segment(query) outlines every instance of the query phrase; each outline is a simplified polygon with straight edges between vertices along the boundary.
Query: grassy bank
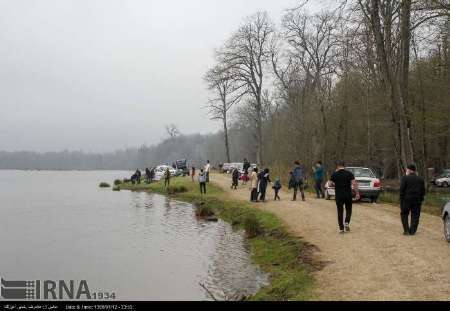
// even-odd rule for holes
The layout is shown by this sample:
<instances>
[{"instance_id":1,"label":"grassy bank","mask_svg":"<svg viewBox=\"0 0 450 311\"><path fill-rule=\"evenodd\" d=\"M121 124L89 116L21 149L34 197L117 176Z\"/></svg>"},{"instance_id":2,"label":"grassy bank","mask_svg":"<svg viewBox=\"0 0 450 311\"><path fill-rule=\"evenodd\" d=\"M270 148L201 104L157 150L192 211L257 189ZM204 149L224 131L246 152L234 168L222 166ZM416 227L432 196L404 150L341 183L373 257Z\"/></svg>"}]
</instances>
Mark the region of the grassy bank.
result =
<instances>
[{"instance_id":1,"label":"grassy bank","mask_svg":"<svg viewBox=\"0 0 450 311\"><path fill-rule=\"evenodd\" d=\"M302 263L302 250L304 245L300 239L289 234L279 219L275 215L255 209L249 202L232 200L227 197L222 189L209 183L207 189L207 194L202 196L199 191L198 183L192 183L190 178L172 178L170 187L166 190L163 183L158 183L134 185L127 183L119 185L120 190L147 191L173 196L177 199L195 204L199 213L208 214L212 213L230 223L236 228L245 230L250 243L253 262L260 266L262 270L270 275L270 285L263 288L249 300L306 300L312 298L311 291L313 284L312 278L310 274Z\"/></svg>"}]
</instances>

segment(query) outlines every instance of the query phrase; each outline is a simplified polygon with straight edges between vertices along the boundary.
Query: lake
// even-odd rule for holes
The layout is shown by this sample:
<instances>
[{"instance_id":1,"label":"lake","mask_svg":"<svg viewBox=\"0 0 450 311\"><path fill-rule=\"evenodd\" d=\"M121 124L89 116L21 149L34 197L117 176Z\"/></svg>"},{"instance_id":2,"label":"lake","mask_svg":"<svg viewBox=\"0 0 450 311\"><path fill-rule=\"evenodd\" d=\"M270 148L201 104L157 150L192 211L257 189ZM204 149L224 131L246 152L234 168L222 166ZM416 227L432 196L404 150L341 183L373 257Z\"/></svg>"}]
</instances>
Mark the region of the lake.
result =
<instances>
[{"instance_id":1,"label":"lake","mask_svg":"<svg viewBox=\"0 0 450 311\"><path fill-rule=\"evenodd\" d=\"M25 171L0 170L0 276L7 280L87 280L90 291L114 292L117 300L211 300L213 295L216 299L224 300L238 293L248 295L256 292L269 280L250 260L249 246L242 232L236 231L228 224L222 221L214 223L197 220L192 205L154 194L123 191L114 192L110 189L101 189L97 186L102 180L112 184L113 179L131 176L131 172L108 171Z\"/></svg>"}]
</instances>

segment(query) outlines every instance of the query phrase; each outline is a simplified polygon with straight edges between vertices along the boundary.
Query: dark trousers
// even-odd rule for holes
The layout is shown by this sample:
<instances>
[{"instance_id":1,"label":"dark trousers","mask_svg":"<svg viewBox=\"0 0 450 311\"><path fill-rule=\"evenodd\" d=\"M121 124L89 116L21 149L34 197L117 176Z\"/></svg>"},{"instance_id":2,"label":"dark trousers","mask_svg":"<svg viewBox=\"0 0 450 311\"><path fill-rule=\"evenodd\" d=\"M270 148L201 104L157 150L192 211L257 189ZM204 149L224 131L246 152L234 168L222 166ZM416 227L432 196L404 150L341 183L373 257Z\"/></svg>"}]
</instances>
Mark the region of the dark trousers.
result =
<instances>
[{"instance_id":1,"label":"dark trousers","mask_svg":"<svg viewBox=\"0 0 450 311\"><path fill-rule=\"evenodd\" d=\"M252 188L251 193L250 201L253 202L257 201L258 191L257 193L257 188Z\"/></svg>"},{"instance_id":2,"label":"dark trousers","mask_svg":"<svg viewBox=\"0 0 450 311\"><path fill-rule=\"evenodd\" d=\"M274 189L275 193L274 201L275 200L276 202L277 199L280 200L282 199L279 197L279 193L280 189Z\"/></svg>"},{"instance_id":3,"label":"dark trousers","mask_svg":"<svg viewBox=\"0 0 450 311\"><path fill-rule=\"evenodd\" d=\"M418 228L421 211L421 206L422 202L418 198L417 200L411 199L405 199L401 204L401 219L404 230L405 233L414 234L416 233ZM409 225L409 216L411 213L411 221Z\"/></svg>"},{"instance_id":4,"label":"dark trousers","mask_svg":"<svg viewBox=\"0 0 450 311\"><path fill-rule=\"evenodd\" d=\"M235 189L237 189L238 185L238 179L233 179L232 184L232 186L231 187Z\"/></svg>"},{"instance_id":5,"label":"dark trousers","mask_svg":"<svg viewBox=\"0 0 450 311\"><path fill-rule=\"evenodd\" d=\"M324 193L322 187L322 180L316 180L315 183L315 191L316 189L317 198L321 198L320 197L324 198Z\"/></svg>"},{"instance_id":6,"label":"dark trousers","mask_svg":"<svg viewBox=\"0 0 450 311\"><path fill-rule=\"evenodd\" d=\"M266 191L266 187L260 187L260 199L261 201L265 201Z\"/></svg>"},{"instance_id":7,"label":"dark trousers","mask_svg":"<svg viewBox=\"0 0 450 311\"><path fill-rule=\"evenodd\" d=\"M295 183L294 188L294 193L293 200L295 201L297 197L297 193L299 189L300 190L302 199L304 202L305 198L304 190L303 186L303 182L297 182L299 183Z\"/></svg>"},{"instance_id":8,"label":"dark trousers","mask_svg":"<svg viewBox=\"0 0 450 311\"><path fill-rule=\"evenodd\" d=\"M206 172L206 182L207 182L211 181L209 179L209 172Z\"/></svg>"},{"instance_id":9,"label":"dark trousers","mask_svg":"<svg viewBox=\"0 0 450 311\"><path fill-rule=\"evenodd\" d=\"M201 194L206 194L206 182L200 182L200 190Z\"/></svg>"},{"instance_id":10,"label":"dark trousers","mask_svg":"<svg viewBox=\"0 0 450 311\"><path fill-rule=\"evenodd\" d=\"M336 197L336 202L338 218L338 222L340 230L344 230L344 204L345 206L345 224L349 224L351 220L352 210L352 199L351 197L347 198L340 198Z\"/></svg>"},{"instance_id":11,"label":"dark trousers","mask_svg":"<svg viewBox=\"0 0 450 311\"><path fill-rule=\"evenodd\" d=\"M170 186L170 178L165 178L165 188L169 186Z\"/></svg>"}]
</instances>

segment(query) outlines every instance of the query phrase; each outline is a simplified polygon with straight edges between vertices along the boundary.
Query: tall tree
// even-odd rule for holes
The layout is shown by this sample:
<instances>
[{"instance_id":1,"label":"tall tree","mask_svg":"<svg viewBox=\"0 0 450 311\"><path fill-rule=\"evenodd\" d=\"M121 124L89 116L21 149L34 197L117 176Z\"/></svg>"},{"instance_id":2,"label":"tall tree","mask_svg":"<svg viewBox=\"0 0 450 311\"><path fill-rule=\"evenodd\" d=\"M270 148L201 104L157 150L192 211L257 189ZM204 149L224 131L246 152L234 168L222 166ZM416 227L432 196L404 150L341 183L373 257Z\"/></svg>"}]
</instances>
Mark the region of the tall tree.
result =
<instances>
[{"instance_id":1,"label":"tall tree","mask_svg":"<svg viewBox=\"0 0 450 311\"><path fill-rule=\"evenodd\" d=\"M229 164L231 162L229 137L228 132L228 112L242 97L246 92L246 85L242 83L238 84L232 78L230 70L225 68L222 64L217 64L206 73L204 80L207 85L208 89L216 95L214 98L210 99L206 107L209 111L212 120L221 120L223 125L224 141L226 153L226 159Z\"/></svg>"},{"instance_id":2,"label":"tall tree","mask_svg":"<svg viewBox=\"0 0 450 311\"><path fill-rule=\"evenodd\" d=\"M256 142L258 164L263 164L263 92L267 76L268 65L271 61L271 56L274 34L274 27L267 13L268 12L259 12L247 18L246 22L238 30L227 42L223 48L219 51L218 56L221 61L231 73L234 81L237 83L245 83L247 90L247 95L251 97L251 103L255 104L257 141Z\"/></svg>"}]
</instances>

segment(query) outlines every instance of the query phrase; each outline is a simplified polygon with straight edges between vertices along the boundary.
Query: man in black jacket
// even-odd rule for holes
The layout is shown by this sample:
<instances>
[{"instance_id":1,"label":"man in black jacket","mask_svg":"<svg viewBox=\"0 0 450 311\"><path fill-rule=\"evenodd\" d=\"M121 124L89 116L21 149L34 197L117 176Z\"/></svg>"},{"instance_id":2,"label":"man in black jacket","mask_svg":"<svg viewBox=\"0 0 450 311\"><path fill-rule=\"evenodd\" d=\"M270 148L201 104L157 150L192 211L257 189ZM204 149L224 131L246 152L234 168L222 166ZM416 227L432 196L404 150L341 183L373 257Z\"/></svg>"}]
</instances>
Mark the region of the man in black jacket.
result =
<instances>
[{"instance_id":1,"label":"man in black jacket","mask_svg":"<svg viewBox=\"0 0 450 311\"><path fill-rule=\"evenodd\" d=\"M400 192L401 215L401 219L404 230L404 235L415 235L419 224L419 220L421 211L421 206L424 199L425 193L425 183L423 178L417 175L415 165L409 165L406 172L406 176L402 177L401 181ZM411 222L409 225L409 214L411 214Z\"/></svg>"}]
</instances>

